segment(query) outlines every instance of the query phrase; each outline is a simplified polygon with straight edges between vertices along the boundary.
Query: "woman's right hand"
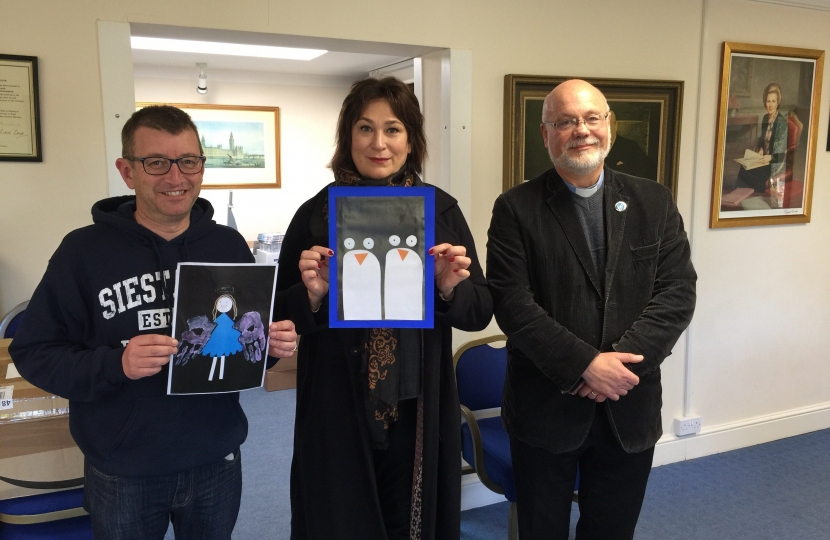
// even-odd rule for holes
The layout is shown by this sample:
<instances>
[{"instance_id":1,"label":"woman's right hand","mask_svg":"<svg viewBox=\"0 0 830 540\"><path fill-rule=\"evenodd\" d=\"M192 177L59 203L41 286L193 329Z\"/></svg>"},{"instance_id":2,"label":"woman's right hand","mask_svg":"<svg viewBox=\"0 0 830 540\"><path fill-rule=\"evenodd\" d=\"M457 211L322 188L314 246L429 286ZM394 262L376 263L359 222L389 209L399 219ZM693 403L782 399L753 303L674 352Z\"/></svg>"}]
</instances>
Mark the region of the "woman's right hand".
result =
<instances>
[{"instance_id":1,"label":"woman's right hand","mask_svg":"<svg viewBox=\"0 0 830 540\"><path fill-rule=\"evenodd\" d=\"M323 298L328 293L329 285L329 257L334 255L333 251L326 247L318 246L313 246L310 250L306 250L301 253L299 264L302 280L307 289L311 310L315 312L319 309Z\"/></svg>"}]
</instances>

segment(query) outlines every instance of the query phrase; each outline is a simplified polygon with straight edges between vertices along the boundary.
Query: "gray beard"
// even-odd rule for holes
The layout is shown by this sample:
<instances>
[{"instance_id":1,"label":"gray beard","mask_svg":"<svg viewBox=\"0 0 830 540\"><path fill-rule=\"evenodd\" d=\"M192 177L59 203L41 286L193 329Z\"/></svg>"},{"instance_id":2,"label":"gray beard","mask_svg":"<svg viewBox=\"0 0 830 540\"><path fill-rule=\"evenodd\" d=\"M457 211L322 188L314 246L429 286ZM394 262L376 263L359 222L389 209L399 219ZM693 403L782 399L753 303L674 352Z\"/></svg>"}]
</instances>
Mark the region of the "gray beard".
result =
<instances>
[{"instance_id":1,"label":"gray beard","mask_svg":"<svg viewBox=\"0 0 830 540\"><path fill-rule=\"evenodd\" d=\"M577 157L573 157L565 151L559 157L554 157L549 149L549 155L555 168L567 171L574 175L583 176L588 174L596 170L603 165L605 159L610 151L610 136L609 143L606 148L590 155Z\"/></svg>"}]
</instances>

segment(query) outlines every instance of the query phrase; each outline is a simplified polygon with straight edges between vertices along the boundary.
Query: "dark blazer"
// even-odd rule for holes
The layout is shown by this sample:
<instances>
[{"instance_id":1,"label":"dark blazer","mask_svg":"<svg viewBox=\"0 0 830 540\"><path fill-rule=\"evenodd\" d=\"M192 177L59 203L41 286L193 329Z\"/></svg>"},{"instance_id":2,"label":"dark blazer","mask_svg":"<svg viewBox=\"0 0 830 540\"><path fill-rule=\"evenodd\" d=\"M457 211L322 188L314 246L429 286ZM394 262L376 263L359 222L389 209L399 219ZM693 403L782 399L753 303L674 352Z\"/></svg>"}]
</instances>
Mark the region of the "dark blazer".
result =
<instances>
[{"instance_id":1,"label":"dark blazer","mask_svg":"<svg viewBox=\"0 0 830 540\"><path fill-rule=\"evenodd\" d=\"M691 319L694 310L696 275L690 259L690 249L680 216L668 189L656 182L626 175L605 167L604 196L607 262L602 288L569 190L554 169L499 196L494 206L487 247L487 278L492 292L497 322L508 338L508 368L501 415L510 434L531 445L559 453L577 449L587 437L597 408L592 400L568 394L580 381L581 375L599 352L618 351L645 355L641 363L628 365L641 381L617 402L605 400L615 432L626 452L640 452L654 445L662 434L660 366Z\"/></svg>"}]
</instances>

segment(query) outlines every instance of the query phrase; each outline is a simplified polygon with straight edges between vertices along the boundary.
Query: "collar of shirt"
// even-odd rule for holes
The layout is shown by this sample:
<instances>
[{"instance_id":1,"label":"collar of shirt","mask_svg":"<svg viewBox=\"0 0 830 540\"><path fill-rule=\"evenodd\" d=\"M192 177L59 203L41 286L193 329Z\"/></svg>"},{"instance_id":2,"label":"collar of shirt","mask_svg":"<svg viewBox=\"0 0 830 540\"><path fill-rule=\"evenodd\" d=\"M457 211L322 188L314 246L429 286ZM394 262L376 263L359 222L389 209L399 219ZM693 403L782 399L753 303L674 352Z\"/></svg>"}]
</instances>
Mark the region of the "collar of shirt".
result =
<instances>
[{"instance_id":1,"label":"collar of shirt","mask_svg":"<svg viewBox=\"0 0 830 540\"><path fill-rule=\"evenodd\" d=\"M568 182L563 180L563 181L570 191L581 197L586 198L591 196L595 194L599 189L602 185L604 181L604 170L603 168L597 182L594 185L587 188L581 188L573 185Z\"/></svg>"}]
</instances>

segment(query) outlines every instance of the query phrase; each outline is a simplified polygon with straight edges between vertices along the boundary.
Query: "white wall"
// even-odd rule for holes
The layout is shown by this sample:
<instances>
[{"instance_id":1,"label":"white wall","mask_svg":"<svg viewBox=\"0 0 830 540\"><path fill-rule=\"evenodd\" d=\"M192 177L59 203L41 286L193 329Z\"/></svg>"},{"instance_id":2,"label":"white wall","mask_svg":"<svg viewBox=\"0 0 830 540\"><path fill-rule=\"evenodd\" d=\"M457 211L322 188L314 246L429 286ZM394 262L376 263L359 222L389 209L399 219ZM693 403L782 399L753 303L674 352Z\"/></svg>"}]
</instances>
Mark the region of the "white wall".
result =
<instances>
[{"instance_id":1,"label":"white wall","mask_svg":"<svg viewBox=\"0 0 830 540\"><path fill-rule=\"evenodd\" d=\"M200 96L196 91L194 79L152 78L140 75L140 68L135 77L136 100L140 102L272 106L280 107L281 178L283 187L276 189L233 189L234 215L240 232L249 240L254 240L259 232L284 232L298 207L332 181L332 172L326 166L333 153L336 122L342 102L348 92L348 85L336 80L333 86L306 86L228 81L221 73L209 73L209 93ZM226 224L229 189L203 189L200 195L211 202L215 209L215 219L221 224Z\"/></svg>"},{"instance_id":2,"label":"white wall","mask_svg":"<svg viewBox=\"0 0 830 540\"><path fill-rule=\"evenodd\" d=\"M221 0L114 0L107 2L80 0L67 7L45 0L3 4L0 20L0 49L3 53L39 56L44 164L0 163L0 313L30 296L61 237L69 230L88 223L90 204L106 195L107 179L96 29L96 20L180 25L422 45L467 50L472 52L472 191L470 224L483 259L492 204L502 187L503 87L505 73L685 80L681 141L678 204L692 239L694 261L700 277L698 307L692 326L664 365L664 429L670 433L671 418L684 412L684 392L688 392L689 411L703 416L703 433L680 441L667 434L657 449L660 463L830 426L830 365L821 354L830 348L830 281L827 277L830 237L829 189L830 155L826 152L830 88L826 80L822 91L813 198L813 218L810 224L709 230L708 225L721 47L725 40L830 50L830 12L738 0L650 0L566 2L562 0L423 0L419 2L396 0L240 0L231 11ZM217 102L281 105L284 127L305 96L292 93L294 102L260 101L268 91L279 97L283 89L217 88L208 95ZM313 173L289 172L289 139L283 130L285 183L326 183L324 164L330 155L311 156ZM315 191L316 186L292 201L273 201L251 214L274 220L241 227L251 231L284 227L269 208L296 203ZM137 98L153 100L150 81L138 82ZM339 107L340 95L331 89L330 107ZM239 189L234 203L252 206ZM192 80L176 91L191 97ZM333 133L333 124L318 131ZM178 88L175 82L156 83Z\"/></svg>"}]
</instances>

